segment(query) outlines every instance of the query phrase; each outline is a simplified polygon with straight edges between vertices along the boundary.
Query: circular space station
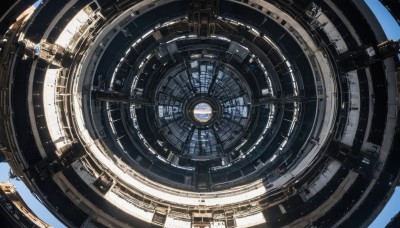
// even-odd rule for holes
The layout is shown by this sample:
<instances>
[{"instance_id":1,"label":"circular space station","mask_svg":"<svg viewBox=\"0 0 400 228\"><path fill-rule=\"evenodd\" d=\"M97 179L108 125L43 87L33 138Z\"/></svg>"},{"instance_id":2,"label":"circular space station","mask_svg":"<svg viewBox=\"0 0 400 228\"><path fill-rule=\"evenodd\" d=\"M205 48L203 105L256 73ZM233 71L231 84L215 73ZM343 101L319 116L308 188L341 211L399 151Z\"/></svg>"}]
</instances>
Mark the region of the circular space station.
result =
<instances>
[{"instance_id":1,"label":"circular space station","mask_svg":"<svg viewBox=\"0 0 400 228\"><path fill-rule=\"evenodd\" d=\"M6 1L0 10L1 59L0 74L1 97L0 130L0 157L9 163L14 172L57 218L69 227L156 227L179 228L284 227L367 227L380 212L399 183L400 171L400 86L399 41L388 40L375 16L364 1L324 0L118 0L44 0L31 14L23 14L35 1L28 0ZM387 7L396 16L396 7L387 3Z\"/></svg>"}]
</instances>

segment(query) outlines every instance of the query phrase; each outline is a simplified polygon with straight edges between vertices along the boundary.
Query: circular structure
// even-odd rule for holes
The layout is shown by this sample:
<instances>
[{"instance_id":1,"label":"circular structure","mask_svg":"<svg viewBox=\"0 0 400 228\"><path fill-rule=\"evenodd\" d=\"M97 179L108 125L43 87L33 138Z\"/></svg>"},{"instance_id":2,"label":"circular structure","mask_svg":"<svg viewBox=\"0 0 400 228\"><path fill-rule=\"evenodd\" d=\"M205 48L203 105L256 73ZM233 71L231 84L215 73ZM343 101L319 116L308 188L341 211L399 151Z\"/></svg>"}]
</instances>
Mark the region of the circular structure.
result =
<instances>
[{"instance_id":1,"label":"circular structure","mask_svg":"<svg viewBox=\"0 0 400 228\"><path fill-rule=\"evenodd\" d=\"M163 141L162 145L165 151L170 150L174 156L174 162L182 168L192 168L197 164L192 160L214 160L207 166L214 167L233 159L229 153L233 146L240 144L241 136L251 125L251 110L252 92L243 76L229 64L200 58L194 55L188 63L175 65L163 75L155 74L155 77L162 77L161 81L149 79L149 87L157 89L150 96L155 98L156 107L148 109L148 113L152 113L157 127L147 125L145 120L140 118L149 115L140 115L141 110L132 109L139 123L137 130L146 129L153 129L153 134L158 136ZM192 37L190 45L199 42L196 37ZM215 43L215 38L200 42ZM188 50L193 54L193 50L187 49L180 54L186 54ZM201 108L202 113L198 113L196 108ZM180 42L187 41L182 39L178 44L185 48ZM156 144L153 148L160 146ZM153 86L153 82L158 83Z\"/></svg>"},{"instance_id":2,"label":"circular structure","mask_svg":"<svg viewBox=\"0 0 400 228\"><path fill-rule=\"evenodd\" d=\"M204 102L199 102L201 103L197 103L192 110L195 121L196 121L200 123L206 123L210 121L213 116L215 111L213 109L208 103Z\"/></svg>"},{"instance_id":3,"label":"circular structure","mask_svg":"<svg viewBox=\"0 0 400 228\"><path fill-rule=\"evenodd\" d=\"M109 227L301 227L361 226L369 223L399 180L398 157L393 151L399 143L397 90L396 65L399 42L388 41L364 3L347 3L327 1L235 1L231 0L93 1L74 1L44 1L29 19L17 21L5 34L11 41L5 47L2 57L7 64L2 72L2 99L6 112L1 112L2 145L14 170L59 218L70 227L92 226ZM24 7L18 3L9 7ZM8 14L3 18L13 18Z\"/></svg>"}]
</instances>

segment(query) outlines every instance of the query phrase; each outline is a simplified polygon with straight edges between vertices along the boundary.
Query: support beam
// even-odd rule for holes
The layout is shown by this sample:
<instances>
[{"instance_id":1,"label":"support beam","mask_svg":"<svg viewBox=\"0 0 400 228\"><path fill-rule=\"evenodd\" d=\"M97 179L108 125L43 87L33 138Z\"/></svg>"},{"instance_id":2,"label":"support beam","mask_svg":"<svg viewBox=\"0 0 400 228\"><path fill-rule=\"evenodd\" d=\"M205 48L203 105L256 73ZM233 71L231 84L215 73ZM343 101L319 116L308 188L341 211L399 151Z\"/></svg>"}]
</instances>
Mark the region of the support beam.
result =
<instances>
[{"instance_id":1,"label":"support beam","mask_svg":"<svg viewBox=\"0 0 400 228\"><path fill-rule=\"evenodd\" d=\"M298 96L292 96L290 97L278 97L280 98L274 97L275 98L267 97L261 98L255 101L253 105L255 106L259 106L269 104L284 104L298 102L305 102L316 101L317 99L317 97L309 97L309 98Z\"/></svg>"},{"instance_id":2,"label":"support beam","mask_svg":"<svg viewBox=\"0 0 400 228\"><path fill-rule=\"evenodd\" d=\"M211 35L215 33L216 25L216 20L218 13L218 1L214 0L193 0L189 10L188 17L188 22L190 31L195 33L200 36L206 37Z\"/></svg>"},{"instance_id":3,"label":"support beam","mask_svg":"<svg viewBox=\"0 0 400 228\"><path fill-rule=\"evenodd\" d=\"M132 96L132 97L121 93L104 91L100 90L93 90L92 93L92 98L96 100L103 101L113 102L122 103L132 103L138 105L145 105L150 106L155 105L155 104L146 99L140 97Z\"/></svg>"},{"instance_id":4,"label":"support beam","mask_svg":"<svg viewBox=\"0 0 400 228\"><path fill-rule=\"evenodd\" d=\"M375 45L369 46L364 46L360 47L355 50L352 50L342 54L340 57L340 64L342 72L347 72L359 69L363 69L374 63L378 61L382 61L388 58L393 57L400 53L400 40L396 41L390 40L385 41Z\"/></svg>"}]
</instances>

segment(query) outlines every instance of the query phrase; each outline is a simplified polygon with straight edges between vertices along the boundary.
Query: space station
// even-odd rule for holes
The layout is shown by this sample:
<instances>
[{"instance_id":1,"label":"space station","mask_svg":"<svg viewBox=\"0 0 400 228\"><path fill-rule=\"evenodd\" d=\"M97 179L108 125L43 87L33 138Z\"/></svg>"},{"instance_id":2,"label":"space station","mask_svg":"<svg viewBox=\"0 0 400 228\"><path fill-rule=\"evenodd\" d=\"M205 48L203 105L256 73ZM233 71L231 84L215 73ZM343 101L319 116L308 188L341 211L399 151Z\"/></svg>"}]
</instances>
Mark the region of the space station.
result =
<instances>
[{"instance_id":1,"label":"space station","mask_svg":"<svg viewBox=\"0 0 400 228\"><path fill-rule=\"evenodd\" d=\"M0 161L10 164L14 176L19 178L65 226L86 228L101 227L229 228L238 227L272 228L281 227L367 227L380 213L400 183L400 41L388 39L375 15L363 0L52 0L45 0L34 10L35 0L3 0L0 12ZM25 208L25 217L13 205L6 193L12 188L5 184L0 196L0 221L7 221L8 227L50 227ZM400 1L381 0L392 15L400 24Z\"/></svg>"}]
</instances>

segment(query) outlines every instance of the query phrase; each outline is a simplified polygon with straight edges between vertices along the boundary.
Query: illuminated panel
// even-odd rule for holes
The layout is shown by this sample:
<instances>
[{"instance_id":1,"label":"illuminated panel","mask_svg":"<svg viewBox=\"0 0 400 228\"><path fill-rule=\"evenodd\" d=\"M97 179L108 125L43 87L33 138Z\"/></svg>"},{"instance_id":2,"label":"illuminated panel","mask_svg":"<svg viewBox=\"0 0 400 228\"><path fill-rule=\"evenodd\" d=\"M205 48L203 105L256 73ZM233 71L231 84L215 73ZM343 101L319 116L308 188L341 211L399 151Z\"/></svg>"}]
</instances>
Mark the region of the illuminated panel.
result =
<instances>
[{"instance_id":1,"label":"illuminated panel","mask_svg":"<svg viewBox=\"0 0 400 228\"><path fill-rule=\"evenodd\" d=\"M347 124L346 125L343 138L342 139L342 143L349 146L352 146L356 135L359 121L360 113L360 92L358 76L357 71L351 71L353 72L348 72L346 75L349 82L349 98L350 102L349 103L350 109L348 112Z\"/></svg>"},{"instance_id":2,"label":"illuminated panel","mask_svg":"<svg viewBox=\"0 0 400 228\"><path fill-rule=\"evenodd\" d=\"M308 190L307 199L308 199L315 195L323 188L324 188L333 177L339 169L341 167L341 163L340 162L336 160L332 160L329 164L318 177L314 180L310 184L307 189Z\"/></svg>"},{"instance_id":3,"label":"illuminated panel","mask_svg":"<svg viewBox=\"0 0 400 228\"><path fill-rule=\"evenodd\" d=\"M320 23L319 24L325 32L329 38L335 45L335 47L338 53L343 53L347 51L348 49L346 44L343 38L335 26L331 21L324 13L320 12L321 13L316 16L316 20Z\"/></svg>"},{"instance_id":4,"label":"illuminated panel","mask_svg":"<svg viewBox=\"0 0 400 228\"><path fill-rule=\"evenodd\" d=\"M225 223L224 221L217 221L215 222L211 222L210 224L210 228L226 228Z\"/></svg>"},{"instance_id":5,"label":"illuminated panel","mask_svg":"<svg viewBox=\"0 0 400 228\"><path fill-rule=\"evenodd\" d=\"M59 109L56 104L57 104L57 80L59 73L59 69L47 69L45 77L43 93L44 94L43 99L44 109L47 126L52 140L56 148L58 149L64 146L67 143L64 139L65 135L62 128L60 121L60 116L56 113L59 113Z\"/></svg>"},{"instance_id":6,"label":"illuminated panel","mask_svg":"<svg viewBox=\"0 0 400 228\"><path fill-rule=\"evenodd\" d=\"M257 225L266 223L266 220L263 214L261 212L259 213L245 217L235 218L236 224L238 228L241 227L248 227L255 226Z\"/></svg>"},{"instance_id":7,"label":"illuminated panel","mask_svg":"<svg viewBox=\"0 0 400 228\"><path fill-rule=\"evenodd\" d=\"M129 214L138 218L146 222L151 223L154 215L154 212L150 211L146 211L129 202L125 199L122 198L118 195L111 191L104 196L106 197L109 202L120 208L122 210Z\"/></svg>"},{"instance_id":8,"label":"illuminated panel","mask_svg":"<svg viewBox=\"0 0 400 228\"><path fill-rule=\"evenodd\" d=\"M192 226L190 221L185 221L181 219L174 218L169 216L167 216L164 226L166 228L191 228Z\"/></svg>"},{"instance_id":9,"label":"illuminated panel","mask_svg":"<svg viewBox=\"0 0 400 228\"><path fill-rule=\"evenodd\" d=\"M56 41L55 44L57 44L65 48L67 48L73 37L88 20L89 19L89 15L83 10L81 10L68 24L62 32L59 37Z\"/></svg>"}]
</instances>

